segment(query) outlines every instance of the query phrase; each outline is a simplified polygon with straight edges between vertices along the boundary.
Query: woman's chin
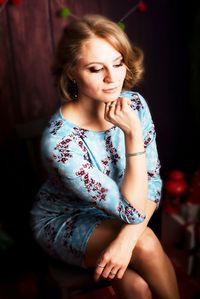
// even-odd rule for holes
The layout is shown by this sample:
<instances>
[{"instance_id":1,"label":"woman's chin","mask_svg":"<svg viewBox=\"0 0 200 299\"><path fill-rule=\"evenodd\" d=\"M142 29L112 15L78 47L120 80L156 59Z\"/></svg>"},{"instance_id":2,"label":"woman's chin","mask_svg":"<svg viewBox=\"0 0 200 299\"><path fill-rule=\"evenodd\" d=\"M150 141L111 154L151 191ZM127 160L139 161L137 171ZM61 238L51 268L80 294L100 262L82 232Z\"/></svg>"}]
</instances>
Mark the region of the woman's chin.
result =
<instances>
[{"instance_id":1,"label":"woman's chin","mask_svg":"<svg viewBox=\"0 0 200 299\"><path fill-rule=\"evenodd\" d=\"M107 103L112 102L116 100L120 97L120 93L118 91L118 93L107 95L104 97L104 102Z\"/></svg>"}]
</instances>

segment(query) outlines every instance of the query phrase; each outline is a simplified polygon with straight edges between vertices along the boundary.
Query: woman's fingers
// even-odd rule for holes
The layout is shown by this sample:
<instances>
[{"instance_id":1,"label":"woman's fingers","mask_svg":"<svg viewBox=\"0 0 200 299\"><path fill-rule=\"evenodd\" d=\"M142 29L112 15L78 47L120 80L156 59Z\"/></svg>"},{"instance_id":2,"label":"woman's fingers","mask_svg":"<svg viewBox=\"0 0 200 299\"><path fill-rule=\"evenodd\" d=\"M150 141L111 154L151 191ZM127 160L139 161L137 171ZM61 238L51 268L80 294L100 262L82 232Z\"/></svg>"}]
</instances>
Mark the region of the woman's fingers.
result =
<instances>
[{"instance_id":1,"label":"woman's fingers","mask_svg":"<svg viewBox=\"0 0 200 299\"><path fill-rule=\"evenodd\" d=\"M106 103L105 106L104 114L104 118L107 119L107 116L109 111L109 107L110 103Z\"/></svg>"},{"instance_id":2,"label":"woman's fingers","mask_svg":"<svg viewBox=\"0 0 200 299\"><path fill-rule=\"evenodd\" d=\"M120 270L117 266L117 268L112 266L106 266L103 268L99 269L98 265L95 272L95 279L96 281L99 280L100 277L103 277L105 279L113 279L117 277L118 279L118 274ZM120 271L123 272L124 274L124 271Z\"/></svg>"},{"instance_id":3,"label":"woman's fingers","mask_svg":"<svg viewBox=\"0 0 200 299\"><path fill-rule=\"evenodd\" d=\"M129 108L131 104L131 100L125 97L121 98L121 104L122 110L125 110L128 106Z\"/></svg>"},{"instance_id":4,"label":"woman's fingers","mask_svg":"<svg viewBox=\"0 0 200 299\"><path fill-rule=\"evenodd\" d=\"M104 267L103 264L98 264L96 267L94 278L96 281L99 280L99 279L103 272L105 267L107 266L105 265Z\"/></svg>"},{"instance_id":5,"label":"woman's fingers","mask_svg":"<svg viewBox=\"0 0 200 299\"><path fill-rule=\"evenodd\" d=\"M129 106L131 105L131 101L128 99L124 97L125 98L119 98L115 101L107 103L106 102L105 113L105 118L108 118L113 116L124 110Z\"/></svg>"},{"instance_id":6,"label":"woman's fingers","mask_svg":"<svg viewBox=\"0 0 200 299\"><path fill-rule=\"evenodd\" d=\"M136 128L141 129L140 124L139 117L138 119L137 113L135 113L131 107L131 101L128 99L124 97L125 98L119 98L115 101L108 103L106 103L105 112L105 117L104 115L105 120L106 120L111 123L118 127L124 131L124 133L128 133L135 130L133 129Z\"/></svg>"},{"instance_id":7,"label":"woman's fingers","mask_svg":"<svg viewBox=\"0 0 200 299\"><path fill-rule=\"evenodd\" d=\"M127 99L125 98L121 98L121 102L122 110L125 110L127 107Z\"/></svg>"},{"instance_id":8,"label":"woman's fingers","mask_svg":"<svg viewBox=\"0 0 200 299\"><path fill-rule=\"evenodd\" d=\"M115 108L115 100L114 102L110 102L105 104L105 113L104 118L109 121L109 116L112 114L114 114Z\"/></svg>"},{"instance_id":9,"label":"woman's fingers","mask_svg":"<svg viewBox=\"0 0 200 299\"><path fill-rule=\"evenodd\" d=\"M113 278L114 274L113 276L114 272L112 274L112 270L113 266L109 265L111 266L107 265L104 269L102 273L102 276L107 279L108 278Z\"/></svg>"},{"instance_id":10,"label":"woman's fingers","mask_svg":"<svg viewBox=\"0 0 200 299\"><path fill-rule=\"evenodd\" d=\"M115 114L119 114L122 108L121 102L120 99L118 99L115 106Z\"/></svg>"},{"instance_id":11,"label":"woman's fingers","mask_svg":"<svg viewBox=\"0 0 200 299\"><path fill-rule=\"evenodd\" d=\"M115 111L116 103L116 101L109 103L109 111Z\"/></svg>"},{"instance_id":12,"label":"woman's fingers","mask_svg":"<svg viewBox=\"0 0 200 299\"><path fill-rule=\"evenodd\" d=\"M123 279L122 278L125 272L126 268L124 267L122 267L122 269L121 267L117 273L116 277L119 279Z\"/></svg>"},{"instance_id":13,"label":"woman's fingers","mask_svg":"<svg viewBox=\"0 0 200 299\"><path fill-rule=\"evenodd\" d=\"M118 268L120 267L113 267L110 272L109 275L109 279L113 279L118 277L118 273L120 269Z\"/></svg>"},{"instance_id":14,"label":"woman's fingers","mask_svg":"<svg viewBox=\"0 0 200 299\"><path fill-rule=\"evenodd\" d=\"M101 277L105 279L123 278L122 277L125 271L126 267L125 267L122 265L116 265L112 263L114 262L108 261L105 265L105 260L103 263L101 260L101 262L97 264L94 277L97 282L100 278Z\"/></svg>"}]
</instances>

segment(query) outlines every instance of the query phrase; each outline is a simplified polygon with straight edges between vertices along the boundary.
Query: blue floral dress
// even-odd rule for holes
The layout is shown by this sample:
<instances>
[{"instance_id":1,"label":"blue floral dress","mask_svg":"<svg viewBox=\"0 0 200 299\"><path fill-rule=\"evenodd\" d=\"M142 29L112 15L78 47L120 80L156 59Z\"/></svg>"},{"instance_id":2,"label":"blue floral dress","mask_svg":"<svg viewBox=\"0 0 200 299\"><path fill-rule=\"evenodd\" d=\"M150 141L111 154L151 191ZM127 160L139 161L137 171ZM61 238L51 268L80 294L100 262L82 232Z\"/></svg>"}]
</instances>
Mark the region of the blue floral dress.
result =
<instances>
[{"instance_id":1,"label":"blue floral dress","mask_svg":"<svg viewBox=\"0 0 200 299\"><path fill-rule=\"evenodd\" d=\"M42 185L37 195L37 198L31 210L31 223L34 235L41 247L50 255L62 261L72 264L84 267L84 255L88 239L96 226L104 220L111 219L117 219L129 224L136 224L141 222L145 219L145 215L141 215L134 207L129 204L120 191L120 186L123 180L125 165L125 151L124 134L122 130L115 126L108 130L104 131L94 131L83 129L72 123L63 117L59 109L53 116L43 134L41 145L42 155L49 174L48 180ZM148 198L158 204L160 200L162 183L159 173L160 167L155 139L155 131L150 112L147 104L143 97L138 93L130 91L126 91L121 94L131 99L131 108L137 112L142 124L143 131L144 145L146 149L146 154L148 174Z\"/></svg>"}]
</instances>

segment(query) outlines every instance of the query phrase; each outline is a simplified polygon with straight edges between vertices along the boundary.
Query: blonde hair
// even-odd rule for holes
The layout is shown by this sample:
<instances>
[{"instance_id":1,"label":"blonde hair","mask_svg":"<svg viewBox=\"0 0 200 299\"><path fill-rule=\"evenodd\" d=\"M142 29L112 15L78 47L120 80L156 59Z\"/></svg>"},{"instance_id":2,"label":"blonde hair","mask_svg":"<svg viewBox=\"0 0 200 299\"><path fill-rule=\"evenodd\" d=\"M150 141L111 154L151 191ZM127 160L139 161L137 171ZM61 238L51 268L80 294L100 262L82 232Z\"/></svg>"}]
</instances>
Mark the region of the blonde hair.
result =
<instances>
[{"instance_id":1,"label":"blonde hair","mask_svg":"<svg viewBox=\"0 0 200 299\"><path fill-rule=\"evenodd\" d=\"M140 48L133 45L124 31L114 22L104 16L92 14L88 14L77 20L75 20L65 27L57 47L56 55L54 64L52 68L53 75L55 76L55 82L61 97L67 100L71 100L73 97L71 89L72 85L72 81L66 75L74 70L78 62L81 48L84 42L89 39L96 36L104 39L108 42L122 55L124 63L127 69L126 76L124 82L123 89L131 89L135 84L139 82L142 77L144 69L143 66L143 53Z\"/></svg>"}]
</instances>

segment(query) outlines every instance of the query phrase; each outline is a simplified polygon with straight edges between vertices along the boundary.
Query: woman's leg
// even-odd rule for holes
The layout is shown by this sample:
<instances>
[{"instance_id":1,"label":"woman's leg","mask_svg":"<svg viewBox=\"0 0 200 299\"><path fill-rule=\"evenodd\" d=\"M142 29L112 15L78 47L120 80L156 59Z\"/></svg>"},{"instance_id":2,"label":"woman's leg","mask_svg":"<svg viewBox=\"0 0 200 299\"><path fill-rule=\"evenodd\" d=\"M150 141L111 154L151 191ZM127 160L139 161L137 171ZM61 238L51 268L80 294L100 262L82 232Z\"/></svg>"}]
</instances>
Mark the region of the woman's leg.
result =
<instances>
[{"instance_id":1,"label":"woman's leg","mask_svg":"<svg viewBox=\"0 0 200 299\"><path fill-rule=\"evenodd\" d=\"M102 252L110 243L117 235L120 229L122 224L118 221L107 220L109 221L105 221L98 226L97 226L89 240L86 251L85 260L85 264L89 267L94 267L97 265L97 261ZM116 294L119 299L131 299L135 298L140 299L151 299L152 297L151 292L148 285L142 277L131 268L127 268L124 274L122 279L115 279L109 280Z\"/></svg>"},{"instance_id":2,"label":"woman's leg","mask_svg":"<svg viewBox=\"0 0 200 299\"><path fill-rule=\"evenodd\" d=\"M174 299L179 298L179 294L178 289L175 272L173 267L168 257L165 253L159 241L151 229L147 228L140 238L133 252L133 262L131 263L135 270L147 281L151 288L158 297L159 298Z\"/></svg>"},{"instance_id":3,"label":"woman's leg","mask_svg":"<svg viewBox=\"0 0 200 299\"><path fill-rule=\"evenodd\" d=\"M156 294L160 299L178 299L179 297L175 274L172 266L168 258L164 252L159 241L153 232L148 228L146 228L145 232L142 234L135 247L133 253L129 266L130 270L132 269L133 274L128 274L129 272L124 277L124 281L115 279L112 282L115 289L120 295L120 289L123 291L124 286L129 284L131 279L141 279L140 282L143 281L143 287L141 293L141 297L143 292L147 293L151 291L146 289L148 285L151 288L152 292ZM119 221L111 220L107 220L98 225L91 236L88 243L86 253L85 260L87 267L95 267L102 252L117 235L122 225ZM131 282L132 288L134 288L134 282ZM127 298L130 298L128 290ZM137 288L136 292L138 292Z\"/></svg>"},{"instance_id":4,"label":"woman's leg","mask_svg":"<svg viewBox=\"0 0 200 299\"><path fill-rule=\"evenodd\" d=\"M133 270L129 268L127 268L124 274L122 279L115 279L111 280L111 284L116 294L119 299L131 299L135 298L140 299L152 299L152 294L148 285L144 279L136 272Z\"/></svg>"}]
</instances>

